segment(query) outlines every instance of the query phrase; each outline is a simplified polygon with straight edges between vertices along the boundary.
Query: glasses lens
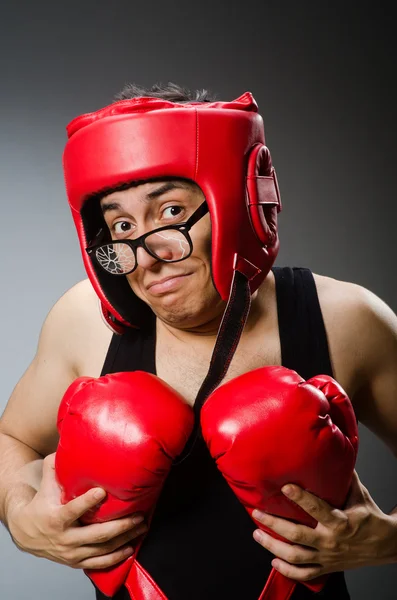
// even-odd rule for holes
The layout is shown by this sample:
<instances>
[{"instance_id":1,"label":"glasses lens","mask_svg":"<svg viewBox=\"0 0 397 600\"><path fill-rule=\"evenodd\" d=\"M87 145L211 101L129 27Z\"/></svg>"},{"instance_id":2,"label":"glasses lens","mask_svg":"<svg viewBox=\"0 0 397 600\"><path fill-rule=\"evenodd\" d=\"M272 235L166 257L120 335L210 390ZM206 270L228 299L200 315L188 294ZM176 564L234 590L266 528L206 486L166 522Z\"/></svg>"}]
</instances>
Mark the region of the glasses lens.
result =
<instances>
[{"instance_id":1,"label":"glasses lens","mask_svg":"<svg viewBox=\"0 0 397 600\"><path fill-rule=\"evenodd\" d=\"M163 261L169 262L181 260L188 257L190 253L190 246L183 233L176 229L169 229L151 234L145 238L145 245L153 254Z\"/></svg>"},{"instance_id":2,"label":"glasses lens","mask_svg":"<svg viewBox=\"0 0 397 600\"><path fill-rule=\"evenodd\" d=\"M120 242L119 243L107 244L102 246L96 250L96 257L99 264L107 271L112 274L121 275L129 273L134 269L136 264L134 252L127 244Z\"/></svg>"}]
</instances>

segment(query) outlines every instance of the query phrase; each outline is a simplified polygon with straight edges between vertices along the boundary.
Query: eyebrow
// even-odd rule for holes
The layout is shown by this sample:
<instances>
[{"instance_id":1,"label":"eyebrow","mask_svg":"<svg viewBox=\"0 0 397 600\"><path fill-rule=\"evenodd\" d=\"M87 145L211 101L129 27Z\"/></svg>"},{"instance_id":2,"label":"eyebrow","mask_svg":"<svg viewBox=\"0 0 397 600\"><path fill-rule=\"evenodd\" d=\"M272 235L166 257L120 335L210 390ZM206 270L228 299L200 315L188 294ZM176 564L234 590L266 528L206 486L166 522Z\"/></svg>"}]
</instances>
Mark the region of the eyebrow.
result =
<instances>
[{"instance_id":1,"label":"eyebrow","mask_svg":"<svg viewBox=\"0 0 397 600\"><path fill-rule=\"evenodd\" d=\"M158 188L150 192L145 195L144 201L148 201L152 200L161 196L169 191L176 189L187 189L187 186L182 183L169 181L165 183ZM122 210L122 207L120 203L115 201L105 202L101 203L102 214L115 210Z\"/></svg>"}]
</instances>

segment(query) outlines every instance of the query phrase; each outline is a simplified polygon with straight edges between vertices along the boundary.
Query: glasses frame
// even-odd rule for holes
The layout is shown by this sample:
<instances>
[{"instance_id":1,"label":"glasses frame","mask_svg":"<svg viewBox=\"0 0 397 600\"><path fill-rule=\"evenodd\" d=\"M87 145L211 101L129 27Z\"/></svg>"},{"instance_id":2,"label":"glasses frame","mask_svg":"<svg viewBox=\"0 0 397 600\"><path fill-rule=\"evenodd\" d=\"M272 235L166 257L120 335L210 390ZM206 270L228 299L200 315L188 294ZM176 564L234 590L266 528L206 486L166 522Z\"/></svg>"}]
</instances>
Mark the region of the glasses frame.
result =
<instances>
[{"instance_id":1,"label":"glasses frame","mask_svg":"<svg viewBox=\"0 0 397 600\"><path fill-rule=\"evenodd\" d=\"M183 261L189 257L193 250L193 244L189 232L192 227L203 217L210 211L205 200L186 221L180 224L164 226L150 231L133 240L126 239L124 240L111 240L108 242L88 246L85 250L90 257L106 272L112 275L119 276L124 276L133 272L138 267L137 252L137 248L142 247L151 256L157 260L163 262L171 263ZM189 253L181 259L171 260L161 259L147 247L145 242L146 238L157 232L165 231L166 230L177 230L183 234L189 245ZM95 253L101 248L115 244L123 244L129 246L133 251L135 259L135 266L130 271L123 273L112 273L102 266Z\"/></svg>"}]
</instances>

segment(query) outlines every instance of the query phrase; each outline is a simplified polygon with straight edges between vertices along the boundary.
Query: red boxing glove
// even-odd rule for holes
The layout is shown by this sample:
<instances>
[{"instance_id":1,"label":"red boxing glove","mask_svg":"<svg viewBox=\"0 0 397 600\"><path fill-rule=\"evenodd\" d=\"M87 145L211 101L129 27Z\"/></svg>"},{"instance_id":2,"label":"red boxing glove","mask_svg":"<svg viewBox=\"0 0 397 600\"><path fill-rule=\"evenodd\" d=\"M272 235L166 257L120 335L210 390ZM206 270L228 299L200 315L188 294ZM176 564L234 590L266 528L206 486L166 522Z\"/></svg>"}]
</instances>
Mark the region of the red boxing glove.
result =
<instances>
[{"instance_id":1,"label":"red boxing glove","mask_svg":"<svg viewBox=\"0 0 397 600\"><path fill-rule=\"evenodd\" d=\"M283 367L264 367L244 374L219 387L208 399L201 410L201 424L204 438L217 465L238 498L251 516L254 508L313 527L317 522L298 506L283 495L281 489L286 483L294 483L316 495L335 507L342 508L349 490L358 448L358 433L356 420L350 401L341 386L329 376L321 375L306 381L295 372ZM296 584L273 569L260 599L271 598L275 600L289 598ZM326 576L304 584L316 592L324 586ZM256 521L259 527L274 537L282 538Z\"/></svg>"},{"instance_id":2,"label":"red boxing glove","mask_svg":"<svg viewBox=\"0 0 397 600\"><path fill-rule=\"evenodd\" d=\"M58 481L63 491L62 502L66 503L94 487L103 487L107 492L107 498L94 510L88 511L81 520L86 524L116 519L137 512L143 512L147 517L151 515L173 461L182 451L192 431L194 418L192 409L183 397L156 376L148 373L137 371L107 375L98 379L82 377L73 382L64 395L58 411L58 427L60 438L55 461L55 468ZM134 555L114 567L101 570L87 570L86 573L104 594L112 596L124 582L134 560Z\"/></svg>"}]
</instances>

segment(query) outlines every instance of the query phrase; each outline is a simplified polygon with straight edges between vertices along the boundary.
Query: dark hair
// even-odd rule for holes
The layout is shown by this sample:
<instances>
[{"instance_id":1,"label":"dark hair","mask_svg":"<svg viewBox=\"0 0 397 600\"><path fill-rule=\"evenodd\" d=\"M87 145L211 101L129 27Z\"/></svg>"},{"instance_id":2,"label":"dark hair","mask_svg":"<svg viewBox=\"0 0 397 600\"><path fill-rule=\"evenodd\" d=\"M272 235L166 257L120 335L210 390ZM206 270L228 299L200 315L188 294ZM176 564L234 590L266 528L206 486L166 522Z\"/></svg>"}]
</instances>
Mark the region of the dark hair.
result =
<instances>
[{"instance_id":1,"label":"dark hair","mask_svg":"<svg viewBox=\"0 0 397 600\"><path fill-rule=\"evenodd\" d=\"M205 89L201 89L193 91L178 85L172 82L166 84L158 83L154 84L150 89L133 83L125 85L123 89L114 96L114 101L132 99L138 97L153 97L178 103L201 102L212 102L216 101L215 95Z\"/></svg>"},{"instance_id":2,"label":"dark hair","mask_svg":"<svg viewBox=\"0 0 397 600\"><path fill-rule=\"evenodd\" d=\"M138 97L153 97L178 103L201 102L215 102L215 95L204 89L192 91L182 87L169 81L168 84L164 85L160 83L155 84L150 88L146 88L133 83L125 85L123 89L114 96L114 101L126 100ZM118 191L122 191L141 184L155 181L155 179L121 182L109 188L103 188L90 195L85 201L81 213L86 231L86 236L89 243L99 243L100 240L106 241L108 234L102 214L99 207L99 200L109 194ZM175 177L161 177L160 180L175 179Z\"/></svg>"}]
</instances>

